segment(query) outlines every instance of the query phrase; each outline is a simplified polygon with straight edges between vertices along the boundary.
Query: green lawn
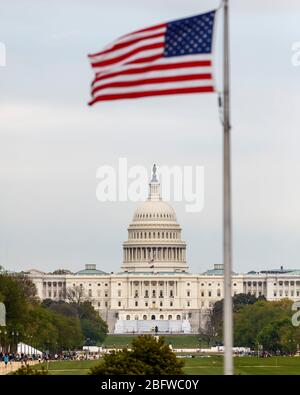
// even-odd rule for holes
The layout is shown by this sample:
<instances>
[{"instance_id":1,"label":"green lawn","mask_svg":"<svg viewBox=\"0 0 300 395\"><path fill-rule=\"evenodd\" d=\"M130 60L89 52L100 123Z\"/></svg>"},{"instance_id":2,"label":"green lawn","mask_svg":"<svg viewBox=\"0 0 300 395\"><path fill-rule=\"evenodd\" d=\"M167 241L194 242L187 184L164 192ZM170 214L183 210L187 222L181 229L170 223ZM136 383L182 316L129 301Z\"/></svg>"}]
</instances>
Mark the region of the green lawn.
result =
<instances>
[{"instance_id":1,"label":"green lawn","mask_svg":"<svg viewBox=\"0 0 300 395\"><path fill-rule=\"evenodd\" d=\"M199 348L199 335L166 335L165 338L167 344L171 344L175 348ZM104 341L103 345L109 348L114 346L119 347L125 347L131 344L132 340L137 337L133 335L108 335ZM207 347L207 345L202 343L201 346Z\"/></svg>"},{"instance_id":2,"label":"green lawn","mask_svg":"<svg viewBox=\"0 0 300 395\"><path fill-rule=\"evenodd\" d=\"M235 367L235 374L247 375L264 375L268 374L273 375L281 375L285 374L290 375L300 375L300 357L277 357L268 358L246 357L237 357L234 359ZM185 366L184 370L186 375L220 375L223 371L223 357L219 356L207 357L202 357L198 356L194 358L184 358ZM49 362L49 373L56 375L86 375L91 367L99 363L99 361L67 361ZM42 365L36 365L34 368L38 369Z\"/></svg>"}]
</instances>

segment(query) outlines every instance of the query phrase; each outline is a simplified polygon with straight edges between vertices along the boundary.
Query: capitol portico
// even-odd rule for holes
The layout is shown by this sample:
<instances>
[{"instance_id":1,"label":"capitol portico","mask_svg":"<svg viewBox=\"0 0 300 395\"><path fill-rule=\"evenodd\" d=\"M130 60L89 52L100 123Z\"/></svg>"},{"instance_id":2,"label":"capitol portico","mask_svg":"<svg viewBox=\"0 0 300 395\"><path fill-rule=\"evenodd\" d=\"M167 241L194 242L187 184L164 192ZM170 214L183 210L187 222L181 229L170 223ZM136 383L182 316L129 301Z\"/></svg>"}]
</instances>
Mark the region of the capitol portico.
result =
<instances>
[{"instance_id":1,"label":"capitol portico","mask_svg":"<svg viewBox=\"0 0 300 395\"><path fill-rule=\"evenodd\" d=\"M36 286L38 295L42 299L65 300L68 289L81 289L84 298L89 299L107 322L111 333L151 332L157 325L159 332L172 333L197 333L205 327L209 311L215 302L223 298L223 265L215 265L213 269L201 274L189 274L186 258L186 243L181 238L181 228L177 221L174 209L161 199L159 183L156 176L156 166L149 186L149 195L147 200L138 206L134 213L132 222L128 228L128 239L123 244L123 261L120 272L109 274L97 269L95 265L86 265L86 269L75 273L59 271L49 274L33 269L27 272ZM285 297L294 300L299 300L300 292L300 271L280 269L276 270L256 272L250 272L246 274L233 274L232 294L248 293L258 296L264 295L268 300L277 300Z\"/></svg>"}]
</instances>

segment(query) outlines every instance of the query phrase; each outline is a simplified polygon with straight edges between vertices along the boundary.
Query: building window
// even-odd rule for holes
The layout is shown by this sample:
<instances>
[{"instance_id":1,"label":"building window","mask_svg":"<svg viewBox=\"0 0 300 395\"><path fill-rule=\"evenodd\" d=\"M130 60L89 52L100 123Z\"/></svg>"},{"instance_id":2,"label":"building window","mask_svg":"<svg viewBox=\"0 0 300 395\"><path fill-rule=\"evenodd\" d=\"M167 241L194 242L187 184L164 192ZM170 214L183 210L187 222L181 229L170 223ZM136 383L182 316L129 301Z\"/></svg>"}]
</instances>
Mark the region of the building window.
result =
<instances>
[{"instance_id":1,"label":"building window","mask_svg":"<svg viewBox=\"0 0 300 395\"><path fill-rule=\"evenodd\" d=\"M210 291L208 291L208 297L211 297L212 296L212 292Z\"/></svg>"},{"instance_id":2,"label":"building window","mask_svg":"<svg viewBox=\"0 0 300 395\"><path fill-rule=\"evenodd\" d=\"M177 315L176 319L179 320L181 319L181 316L179 315Z\"/></svg>"},{"instance_id":3,"label":"building window","mask_svg":"<svg viewBox=\"0 0 300 395\"><path fill-rule=\"evenodd\" d=\"M190 297L190 291L187 291L187 296Z\"/></svg>"},{"instance_id":4,"label":"building window","mask_svg":"<svg viewBox=\"0 0 300 395\"><path fill-rule=\"evenodd\" d=\"M137 308L138 306L138 302L136 300L135 305Z\"/></svg>"},{"instance_id":5,"label":"building window","mask_svg":"<svg viewBox=\"0 0 300 395\"><path fill-rule=\"evenodd\" d=\"M168 315L168 320L172 320L172 315Z\"/></svg>"},{"instance_id":6,"label":"building window","mask_svg":"<svg viewBox=\"0 0 300 395\"><path fill-rule=\"evenodd\" d=\"M190 307L190 301L187 301L187 307Z\"/></svg>"},{"instance_id":7,"label":"building window","mask_svg":"<svg viewBox=\"0 0 300 395\"><path fill-rule=\"evenodd\" d=\"M98 307L102 306L101 305L100 301L99 303L98 301Z\"/></svg>"},{"instance_id":8,"label":"building window","mask_svg":"<svg viewBox=\"0 0 300 395\"><path fill-rule=\"evenodd\" d=\"M118 297L121 297L121 290L118 290Z\"/></svg>"},{"instance_id":9,"label":"building window","mask_svg":"<svg viewBox=\"0 0 300 395\"><path fill-rule=\"evenodd\" d=\"M126 320L130 320L130 315L127 315L126 318Z\"/></svg>"},{"instance_id":10,"label":"building window","mask_svg":"<svg viewBox=\"0 0 300 395\"><path fill-rule=\"evenodd\" d=\"M160 315L160 319L163 320L164 320L164 316L162 315Z\"/></svg>"},{"instance_id":11,"label":"building window","mask_svg":"<svg viewBox=\"0 0 300 395\"><path fill-rule=\"evenodd\" d=\"M170 305L171 308L173 306L173 302L171 300Z\"/></svg>"},{"instance_id":12,"label":"building window","mask_svg":"<svg viewBox=\"0 0 300 395\"><path fill-rule=\"evenodd\" d=\"M204 291L201 291L201 297L204 297Z\"/></svg>"},{"instance_id":13,"label":"building window","mask_svg":"<svg viewBox=\"0 0 300 395\"><path fill-rule=\"evenodd\" d=\"M118 307L121 307L121 302L119 301L118 303Z\"/></svg>"},{"instance_id":14,"label":"building window","mask_svg":"<svg viewBox=\"0 0 300 395\"><path fill-rule=\"evenodd\" d=\"M161 300L160 305L161 308L163 306L163 302Z\"/></svg>"},{"instance_id":15,"label":"building window","mask_svg":"<svg viewBox=\"0 0 300 395\"><path fill-rule=\"evenodd\" d=\"M147 315L143 315L143 320L147 320Z\"/></svg>"},{"instance_id":16,"label":"building window","mask_svg":"<svg viewBox=\"0 0 300 395\"><path fill-rule=\"evenodd\" d=\"M148 307L148 302L145 302L145 307Z\"/></svg>"},{"instance_id":17,"label":"building window","mask_svg":"<svg viewBox=\"0 0 300 395\"><path fill-rule=\"evenodd\" d=\"M88 293L89 297L92 297L92 290L90 288Z\"/></svg>"}]
</instances>

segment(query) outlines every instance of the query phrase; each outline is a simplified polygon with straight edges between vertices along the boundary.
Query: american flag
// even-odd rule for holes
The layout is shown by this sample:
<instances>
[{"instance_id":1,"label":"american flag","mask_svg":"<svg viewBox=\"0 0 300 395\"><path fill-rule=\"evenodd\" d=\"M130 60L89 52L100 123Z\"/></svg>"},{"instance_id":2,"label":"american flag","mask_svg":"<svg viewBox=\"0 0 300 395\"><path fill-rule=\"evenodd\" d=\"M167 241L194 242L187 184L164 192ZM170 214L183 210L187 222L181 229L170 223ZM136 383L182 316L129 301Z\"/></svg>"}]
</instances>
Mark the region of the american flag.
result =
<instances>
[{"instance_id":1,"label":"american flag","mask_svg":"<svg viewBox=\"0 0 300 395\"><path fill-rule=\"evenodd\" d=\"M215 18L216 10L204 14L157 25L128 34L118 39L102 51L88 56L95 74L91 89L92 98L89 104L93 105L97 102L103 101L175 94L200 93L214 92L212 59Z\"/></svg>"}]
</instances>

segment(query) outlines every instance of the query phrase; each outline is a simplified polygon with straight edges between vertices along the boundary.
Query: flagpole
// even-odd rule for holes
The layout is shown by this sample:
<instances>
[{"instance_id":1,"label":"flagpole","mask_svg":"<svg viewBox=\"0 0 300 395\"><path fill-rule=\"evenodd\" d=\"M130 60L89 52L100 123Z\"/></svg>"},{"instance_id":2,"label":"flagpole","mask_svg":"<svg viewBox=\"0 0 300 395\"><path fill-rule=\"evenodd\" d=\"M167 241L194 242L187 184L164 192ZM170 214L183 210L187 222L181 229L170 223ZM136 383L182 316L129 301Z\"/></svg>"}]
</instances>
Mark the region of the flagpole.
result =
<instances>
[{"instance_id":1,"label":"flagpole","mask_svg":"<svg viewBox=\"0 0 300 395\"><path fill-rule=\"evenodd\" d=\"M233 375L233 357L232 353L233 341L233 323L232 290L232 245L231 214L231 168L230 145L230 131L231 127L230 122L230 70L229 47L229 0L224 0L224 49L224 72L223 81L224 85L223 90L223 109L224 113L223 132L223 188L223 249L224 271L224 318L223 316L224 325L223 329L224 333L224 375Z\"/></svg>"}]
</instances>

